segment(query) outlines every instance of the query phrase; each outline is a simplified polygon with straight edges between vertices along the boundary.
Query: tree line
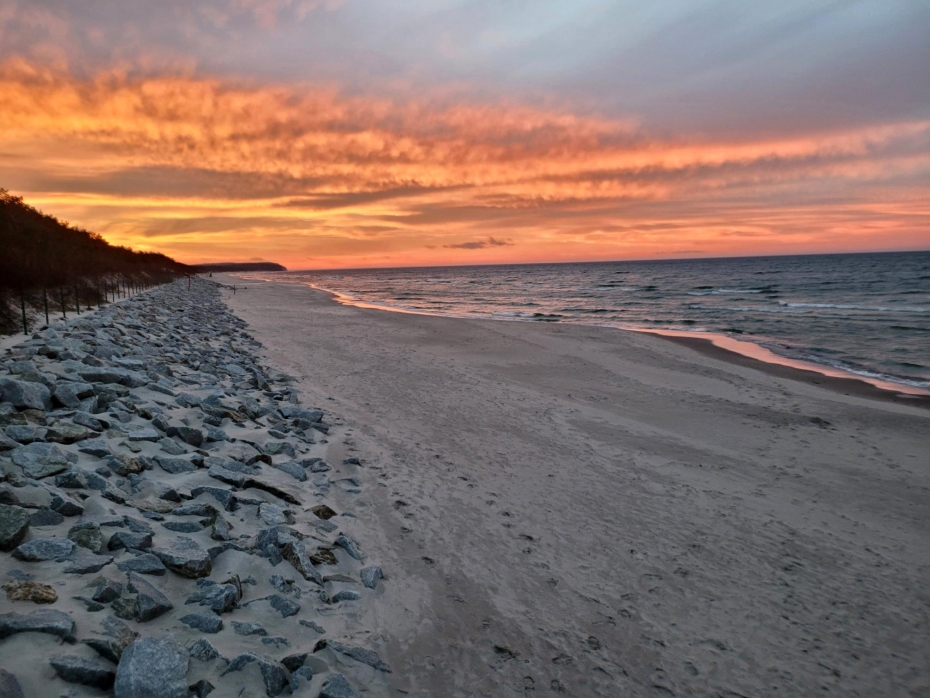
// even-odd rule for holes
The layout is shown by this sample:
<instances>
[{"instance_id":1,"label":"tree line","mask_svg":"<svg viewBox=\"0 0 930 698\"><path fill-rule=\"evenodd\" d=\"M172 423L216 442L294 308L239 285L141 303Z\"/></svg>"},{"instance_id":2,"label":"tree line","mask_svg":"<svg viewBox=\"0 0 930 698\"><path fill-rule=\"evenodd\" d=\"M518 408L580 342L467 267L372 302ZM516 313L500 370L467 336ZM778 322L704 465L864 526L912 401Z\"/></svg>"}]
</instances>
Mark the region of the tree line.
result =
<instances>
[{"instance_id":1,"label":"tree line","mask_svg":"<svg viewBox=\"0 0 930 698\"><path fill-rule=\"evenodd\" d=\"M126 247L111 245L100 236L41 212L0 187L0 332L10 333L19 328L28 335L31 315L37 315L48 323L51 314L77 313L128 294L190 274L189 268L160 253L138 252Z\"/></svg>"}]
</instances>

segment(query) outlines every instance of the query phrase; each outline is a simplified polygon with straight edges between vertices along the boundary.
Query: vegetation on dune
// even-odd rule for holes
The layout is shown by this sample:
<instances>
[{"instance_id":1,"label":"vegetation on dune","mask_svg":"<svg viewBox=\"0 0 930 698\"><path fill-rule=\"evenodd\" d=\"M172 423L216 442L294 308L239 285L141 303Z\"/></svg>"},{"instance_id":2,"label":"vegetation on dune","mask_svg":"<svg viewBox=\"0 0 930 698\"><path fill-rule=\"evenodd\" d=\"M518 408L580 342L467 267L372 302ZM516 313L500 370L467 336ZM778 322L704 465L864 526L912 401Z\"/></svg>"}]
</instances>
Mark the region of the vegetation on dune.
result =
<instances>
[{"instance_id":1,"label":"vegetation on dune","mask_svg":"<svg viewBox=\"0 0 930 698\"><path fill-rule=\"evenodd\" d=\"M18 329L27 332L32 328L31 316L36 315L47 323L50 313L80 312L120 296L191 273L189 268L160 253L140 252L107 243L100 235L79 228L39 211L4 189L0 189L0 332L10 333Z\"/></svg>"}]
</instances>

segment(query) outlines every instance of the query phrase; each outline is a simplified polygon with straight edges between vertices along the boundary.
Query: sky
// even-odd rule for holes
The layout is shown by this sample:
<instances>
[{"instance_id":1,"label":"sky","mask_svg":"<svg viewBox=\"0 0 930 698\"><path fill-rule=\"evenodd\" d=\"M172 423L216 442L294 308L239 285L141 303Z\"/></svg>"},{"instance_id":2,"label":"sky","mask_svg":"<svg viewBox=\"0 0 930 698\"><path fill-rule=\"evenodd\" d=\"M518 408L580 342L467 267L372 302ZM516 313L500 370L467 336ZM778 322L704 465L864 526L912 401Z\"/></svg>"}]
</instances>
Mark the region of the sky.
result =
<instances>
[{"instance_id":1,"label":"sky","mask_svg":"<svg viewBox=\"0 0 930 698\"><path fill-rule=\"evenodd\" d=\"M930 249L930 3L925 0L635 0L148 0L3 0L0 14L0 185L44 211L132 248L164 252L183 262L274 260L294 269L598 260Z\"/></svg>"}]
</instances>

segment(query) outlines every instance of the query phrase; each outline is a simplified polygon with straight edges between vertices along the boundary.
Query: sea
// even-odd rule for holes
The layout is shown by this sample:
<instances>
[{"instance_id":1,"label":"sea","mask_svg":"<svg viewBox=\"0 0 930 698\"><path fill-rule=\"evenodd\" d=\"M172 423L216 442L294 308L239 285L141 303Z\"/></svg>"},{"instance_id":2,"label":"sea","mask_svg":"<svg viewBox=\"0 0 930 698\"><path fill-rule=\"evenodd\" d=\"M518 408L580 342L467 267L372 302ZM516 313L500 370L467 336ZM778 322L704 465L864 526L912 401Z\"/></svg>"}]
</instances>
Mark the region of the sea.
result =
<instances>
[{"instance_id":1,"label":"sea","mask_svg":"<svg viewBox=\"0 0 930 698\"><path fill-rule=\"evenodd\" d=\"M923 391L930 389L930 252L787 256L647 261L308 271L255 275L271 279L304 283L335 293L342 302L404 312L522 322L580 324L734 339L758 346L775 356L823 367L830 373L870 379Z\"/></svg>"}]
</instances>

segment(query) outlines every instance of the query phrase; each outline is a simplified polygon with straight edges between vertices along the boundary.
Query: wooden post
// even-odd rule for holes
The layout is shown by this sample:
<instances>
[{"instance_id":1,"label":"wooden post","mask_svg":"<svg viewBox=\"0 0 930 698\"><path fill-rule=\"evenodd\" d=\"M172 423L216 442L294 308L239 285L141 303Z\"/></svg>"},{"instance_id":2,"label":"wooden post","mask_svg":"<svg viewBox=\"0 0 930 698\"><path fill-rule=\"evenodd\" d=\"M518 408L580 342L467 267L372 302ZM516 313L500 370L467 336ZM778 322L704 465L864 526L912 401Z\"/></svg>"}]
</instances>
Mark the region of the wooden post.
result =
<instances>
[{"instance_id":1,"label":"wooden post","mask_svg":"<svg viewBox=\"0 0 930 698\"><path fill-rule=\"evenodd\" d=\"M27 320L24 297L23 293L21 291L20 295L21 299L21 309L22 315L23 331L24 335L28 335L28 331Z\"/></svg>"},{"instance_id":2,"label":"wooden post","mask_svg":"<svg viewBox=\"0 0 930 698\"><path fill-rule=\"evenodd\" d=\"M50 325L49 315L48 302L46 289L43 287L43 301L46 320L46 325Z\"/></svg>"},{"instance_id":3,"label":"wooden post","mask_svg":"<svg viewBox=\"0 0 930 698\"><path fill-rule=\"evenodd\" d=\"M79 298L79 293L78 286L77 283L74 287L75 300L76 306L76 311L79 316L81 313Z\"/></svg>"},{"instance_id":4,"label":"wooden post","mask_svg":"<svg viewBox=\"0 0 930 698\"><path fill-rule=\"evenodd\" d=\"M60 300L63 317L63 319L67 319L66 310L63 292L63 288L59 286L60 296Z\"/></svg>"},{"instance_id":5,"label":"wooden post","mask_svg":"<svg viewBox=\"0 0 930 698\"><path fill-rule=\"evenodd\" d=\"M192 289L191 288L191 278L192 277L188 276L188 290Z\"/></svg>"},{"instance_id":6,"label":"wooden post","mask_svg":"<svg viewBox=\"0 0 930 698\"><path fill-rule=\"evenodd\" d=\"M233 287L234 292L234 296L236 293L236 287L235 283Z\"/></svg>"}]
</instances>

